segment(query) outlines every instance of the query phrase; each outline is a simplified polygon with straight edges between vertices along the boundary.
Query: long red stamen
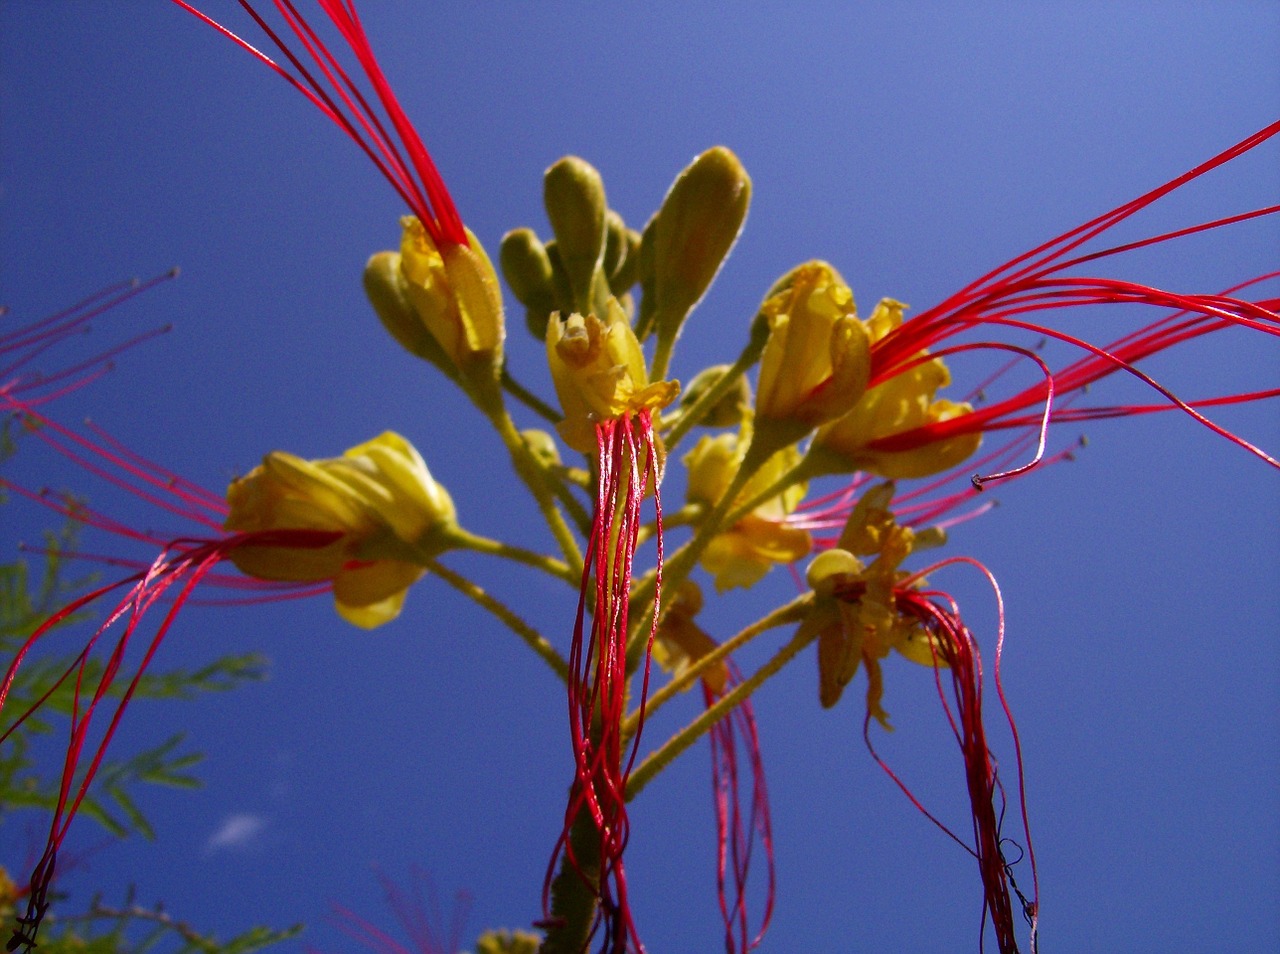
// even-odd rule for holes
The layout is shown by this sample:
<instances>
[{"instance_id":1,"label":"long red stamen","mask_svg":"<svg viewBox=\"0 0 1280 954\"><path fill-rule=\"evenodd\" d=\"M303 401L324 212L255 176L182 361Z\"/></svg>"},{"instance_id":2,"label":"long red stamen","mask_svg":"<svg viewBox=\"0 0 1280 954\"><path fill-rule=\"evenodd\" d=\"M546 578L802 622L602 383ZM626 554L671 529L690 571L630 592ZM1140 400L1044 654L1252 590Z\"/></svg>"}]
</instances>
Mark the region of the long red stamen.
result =
<instances>
[{"instance_id":1,"label":"long red stamen","mask_svg":"<svg viewBox=\"0 0 1280 954\"><path fill-rule=\"evenodd\" d=\"M58 796L45 848L30 877L27 910L14 937L15 945L34 946L40 922L47 908L59 850L99 768L122 717L165 636L192 593L209 571L237 548L246 545L263 546L324 547L340 535L316 531L275 531L267 533L238 535L215 541L178 541L161 553L144 572L90 591L53 615L32 633L18 651L0 683L0 712L26 655L47 634L66 619L113 591L128 585L128 592L113 608L68 669L0 735L1 744L75 673L69 736ZM79 771L98 707L117 680L128 647L145 614L176 585L180 585L106 725L84 772ZM96 686L89 685L91 655L101 636L119 620L125 620L122 633L104 663Z\"/></svg>"},{"instance_id":2,"label":"long red stamen","mask_svg":"<svg viewBox=\"0 0 1280 954\"><path fill-rule=\"evenodd\" d=\"M133 570L128 576L88 592L53 614L23 643L0 682L0 713L27 654L54 629L81 610L122 589L126 591L69 666L40 697L32 702L0 734L1 744L69 680L73 686L70 731L56 805L44 849L30 877L27 909L11 942L11 948L33 946L41 920L47 908L59 850L87 794L123 716L162 641L199 584L208 583L255 589L255 582L214 572L217 566L241 547L326 548L341 537L339 531L279 530L223 535L219 518L225 514L225 504L203 489L127 450L98 430L99 442L75 433L31 408L11 393L0 394L0 407L27 420L41 440L79 466L138 497L219 534L213 538L165 538L153 532L140 531L65 496L35 492L0 477L1 487L67 517L130 540L160 546L160 554L148 562L102 556L90 558ZM169 604L94 747L88 739L101 703L119 679L124 657L145 615L163 600ZM264 594L251 602L297 597L318 591L314 584L261 584ZM95 685L91 661L102 636L118 623L123 629L103 663Z\"/></svg>"},{"instance_id":3,"label":"long red stamen","mask_svg":"<svg viewBox=\"0 0 1280 954\"><path fill-rule=\"evenodd\" d=\"M273 59L184 0L173 1L254 56L296 88L361 148L417 217L436 244L469 245L461 219L436 166L381 69L357 13L354 0L318 0L319 5L357 59L395 135L303 15L291 0L273 0L275 7L313 64L310 70L279 33L271 27L247 0L238 2L297 73L292 74Z\"/></svg>"},{"instance_id":4,"label":"long red stamen","mask_svg":"<svg viewBox=\"0 0 1280 954\"><path fill-rule=\"evenodd\" d=\"M771 919L775 897L775 871L769 803L755 718L751 703L747 700L710 729L713 789L717 836L717 880L719 904L725 926L725 945L727 954L744 954L760 945ZM754 846L757 838L765 852L767 866L765 908L758 931L751 933L746 893ZM726 683L718 694L705 678L702 685L705 705L709 707L741 681L741 673L730 661ZM738 748L739 739L745 746L751 777L749 809L744 813ZM732 901L729 896L729 871L732 875Z\"/></svg>"},{"instance_id":5,"label":"long red stamen","mask_svg":"<svg viewBox=\"0 0 1280 954\"><path fill-rule=\"evenodd\" d=\"M544 909L549 909L551 883L561 851L599 900L598 920L603 926L602 951L619 952L642 948L631 913L622 855L630 834L624 792L638 749L649 682L651 650L661 605L656 596L641 682L638 726L627 753L622 727L628 692L627 662L628 610L634 556L641 524L641 503L648 487L654 487L658 551L658 595L661 589L662 546L659 460L650 413L644 409L632 417L626 416L596 424L598 473L597 497L569 659L570 675L568 695L575 773L563 830L555 848L544 885ZM582 817L589 818L599 837L599 881L591 877L575 856L569 833ZM585 622L589 592L595 593L589 640Z\"/></svg>"},{"instance_id":6,"label":"long red stamen","mask_svg":"<svg viewBox=\"0 0 1280 954\"><path fill-rule=\"evenodd\" d=\"M1273 206L1124 245L1068 260L1066 256L1077 248L1184 185L1244 154L1280 133L1280 120L1268 126L1178 177L1005 263L901 326L873 347L873 382L880 380L886 371L919 351L969 326L982 323L984 310L998 304L1004 296L1035 285L1049 276L1074 265L1254 217L1276 213L1280 208Z\"/></svg>"},{"instance_id":7,"label":"long red stamen","mask_svg":"<svg viewBox=\"0 0 1280 954\"><path fill-rule=\"evenodd\" d=\"M1134 366L1136 362L1202 336L1234 327L1280 337L1280 317L1274 300L1248 301L1233 294L1274 275L1260 276L1217 295L1186 295L1115 279L1063 275L1066 270L1112 256L1280 212L1280 206L1272 205L1084 254L1071 254L1114 226L1196 178L1235 159L1280 133L1278 121L1167 183L1004 264L938 304L907 321L873 345L871 384L878 384L920 362L922 349L933 348L955 335L983 327L1002 326L1061 341L1085 352L1085 357L1011 397L947 421L915 428L871 443L871 450L889 451L913 449L950 436L1005 427L1031 426L1032 418L1018 413L1040 405L1043 418L1063 421L1123 415L1122 407L1095 415L1083 408L1068 414L1051 412L1051 391L1064 396L1118 371L1133 374L1168 400L1167 409L1177 409L1273 466L1280 467L1275 458L1209 420L1196 409L1212 402L1183 400ZM1171 309L1171 314L1102 348L1022 317L1038 312L1103 304L1137 304ZM1219 402L1262 399L1269 391L1214 399ZM1147 413L1155 408L1134 409L1133 413ZM984 479L1013 475L1020 469Z\"/></svg>"}]
</instances>

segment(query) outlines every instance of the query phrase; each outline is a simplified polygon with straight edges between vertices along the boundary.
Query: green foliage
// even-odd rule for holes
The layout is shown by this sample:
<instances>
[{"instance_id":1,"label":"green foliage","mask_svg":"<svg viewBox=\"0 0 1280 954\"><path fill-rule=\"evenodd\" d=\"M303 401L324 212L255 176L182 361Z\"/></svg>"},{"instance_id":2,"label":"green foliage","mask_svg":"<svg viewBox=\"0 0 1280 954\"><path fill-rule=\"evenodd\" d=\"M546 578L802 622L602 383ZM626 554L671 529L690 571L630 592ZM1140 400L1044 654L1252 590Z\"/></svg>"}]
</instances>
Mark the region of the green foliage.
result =
<instances>
[{"instance_id":1,"label":"green foliage","mask_svg":"<svg viewBox=\"0 0 1280 954\"><path fill-rule=\"evenodd\" d=\"M293 937L301 932L302 924L278 931L259 925L224 941L198 931L188 924L167 913L162 906L147 907L135 903L132 890L120 906L105 905L100 898L95 898L83 914L60 917L51 915L39 938L39 950L44 954L143 954L154 951L163 951L167 954L249 954Z\"/></svg>"}]
</instances>

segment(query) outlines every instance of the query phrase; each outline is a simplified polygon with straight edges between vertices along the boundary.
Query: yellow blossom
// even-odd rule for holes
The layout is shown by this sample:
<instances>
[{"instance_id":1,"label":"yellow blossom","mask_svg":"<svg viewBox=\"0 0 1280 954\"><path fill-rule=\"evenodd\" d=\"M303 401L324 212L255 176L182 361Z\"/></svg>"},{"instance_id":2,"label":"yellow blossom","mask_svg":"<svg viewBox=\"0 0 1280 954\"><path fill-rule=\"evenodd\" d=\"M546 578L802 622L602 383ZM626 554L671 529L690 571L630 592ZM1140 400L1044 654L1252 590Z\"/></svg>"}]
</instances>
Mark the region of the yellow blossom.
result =
<instances>
[{"instance_id":1,"label":"yellow blossom","mask_svg":"<svg viewBox=\"0 0 1280 954\"><path fill-rule=\"evenodd\" d=\"M920 533L898 524L889 506L895 488L889 482L867 492L853 510L836 548L822 554L811 563L806 575L815 595L814 608L801 626L817 631L820 699L824 707L834 706L862 663L868 672L867 708L870 713L888 728L888 717L880 703L883 691L880 662L892 649L909 660L925 665L941 665L928 634L915 619L898 612L895 592L910 574L897 568L914 550L941 543L941 531L929 530ZM875 556L868 565L859 557Z\"/></svg>"},{"instance_id":2,"label":"yellow blossom","mask_svg":"<svg viewBox=\"0 0 1280 954\"><path fill-rule=\"evenodd\" d=\"M464 372L496 373L501 361L505 330L501 292L493 266L477 238L467 229L469 245L449 244L438 248L416 217L407 216L402 219L403 232L400 253L400 270L405 282L405 294L420 319L455 365Z\"/></svg>"},{"instance_id":3,"label":"yellow blossom","mask_svg":"<svg viewBox=\"0 0 1280 954\"><path fill-rule=\"evenodd\" d=\"M955 467L973 454L981 443L981 434L976 432L931 441L924 433L915 445L893 449L872 448L870 444L971 413L972 405L934 398L937 391L951 383L950 373L941 358L932 358L893 376L868 390L852 410L818 430L810 452L824 470L843 472L862 470L890 479L926 477ZM887 298L879 304L867 325L873 343L901 325L904 304Z\"/></svg>"},{"instance_id":4,"label":"yellow blossom","mask_svg":"<svg viewBox=\"0 0 1280 954\"><path fill-rule=\"evenodd\" d=\"M770 323L771 332L762 354L756 403L759 428L783 425L791 441L852 409L867 387L870 366L868 334L857 316L852 292L830 264L816 261L800 266L780 282L760 308Z\"/></svg>"},{"instance_id":5,"label":"yellow blossom","mask_svg":"<svg viewBox=\"0 0 1280 954\"><path fill-rule=\"evenodd\" d=\"M701 564L714 578L717 590L722 592L730 588L754 586L774 565L794 562L809 553L813 542L807 532L787 525L785 519L805 496L806 484L798 483L763 501L731 527L712 538L701 557ZM704 436L684 458L688 473L688 500L715 506L727 491L742 462L742 449L748 442L733 433ZM798 462L800 453L792 446L772 456L747 482L739 493L736 502L750 501L771 486Z\"/></svg>"},{"instance_id":6,"label":"yellow blossom","mask_svg":"<svg viewBox=\"0 0 1280 954\"><path fill-rule=\"evenodd\" d=\"M647 409L660 409L672 401L679 391L678 383L667 381L649 382L643 352L621 306L612 297L608 303L604 320L592 315L571 314L565 319L554 313L547 327L547 355L554 385L565 416L558 426L559 432L569 446L584 453L593 453L596 447L594 427L597 422L615 419Z\"/></svg>"},{"instance_id":7,"label":"yellow blossom","mask_svg":"<svg viewBox=\"0 0 1280 954\"><path fill-rule=\"evenodd\" d=\"M230 551L230 558L243 573L260 579L299 582L332 582L338 613L357 626L370 629L397 617L408 587L424 573L422 564L448 547L450 532L456 527L454 506L447 492L432 477L417 450L398 434L388 432L346 451L341 458L308 461L284 452L271 452L256 469L231 484L226 495L231 509L224 526L228 531L314 530L339 532L343 535L325 547L242 546Z\"/></svg>"}]
</instances>

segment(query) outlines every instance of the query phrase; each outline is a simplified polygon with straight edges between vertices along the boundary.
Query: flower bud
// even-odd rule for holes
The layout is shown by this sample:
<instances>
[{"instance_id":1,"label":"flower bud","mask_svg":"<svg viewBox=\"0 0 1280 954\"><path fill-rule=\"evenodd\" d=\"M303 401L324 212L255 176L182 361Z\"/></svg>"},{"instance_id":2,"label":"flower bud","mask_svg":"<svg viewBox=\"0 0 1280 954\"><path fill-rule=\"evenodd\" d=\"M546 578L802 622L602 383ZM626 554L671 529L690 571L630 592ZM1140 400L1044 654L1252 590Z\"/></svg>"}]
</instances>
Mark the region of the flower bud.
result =
<instances>
[{"instance_id":1,"label":"flower bud","mask_svg":"<svg viewBox=\"0 0 1280 954\"><path fill-rule=\"evenodd\" d=\"M500 266L507 283L515 296L526 308L526 323L530 330L540 341L545 338L546 324L550 314L558 309L552 265L545 246L531 229L521 228L507 233L500 243Z\"/></svg>"},{"instance_id":2,"label":"flower bud","mask_svg":"<svg viewBox=\"0 0 1280 954\"><path fill-rule=\"evenodd\" d=\"M562 463L554 438L545 431L537 429L521 430L520 435L533 458L544 468L558 467Z\"/></svg>"},{"instance_id":3,"label":"flower bud","mask_svg":"<svg viewBox=\"0 0 1280 954\"><path fill-rule=\"evenodd\" d=\"M698 156L691 165L678 175L653 220L646 229L643 241L649 247L641 257L643 291L641 326L654 326L662 349L668 348L678 336L683 322L708 289L741 231L750 201L751 180L735 155L725 147L715 147Z\"/></svg>"},{"instance_id":4,"label":"flower bud","mask_svg":"<svg viewBox=\"0 0 1280 954\"><path fill-rule=\"evenodd\" d=\"M602 180L597 170L579 157L568 156L554 163L544 174L544 199L548 216L556 239L561 261L569 281L575 309L589 311L594 308L597 279L603 280L602 264L605 255L607 231L606 220L608 209Z\"/></svg>"},{"instance_id":5,"label":"flower bud","mask_svg":"<svg viewBox=\"0 0 1280 954\"><path fill-rule=\"evenodd\" d=\"M756 404L758 429L769 425L783 433L777 440L796 440L810 430L851 410L864 394L870 373L870 342L866 331L857 318L852 292L831 265L813 261L794 270L762 305L762 312L770 323L770 334L762 355Z\"/></svg>"},{"instance_id":6,"label":"flower bud","mask_svg":"<svg viewBox=\"0 0 1280 954\"><path fill-rule=\"evenodd\" d=\"M457 517L450 496L432 477L417 450L398 434L387 432L347 451L339 458L308 461L284 452L269 453L258 468L231 483L226 494L230 510L224 526L229 531L250 533L274 530L322 530L342 534L322 549L247 545L230 550L230 558L242 572L261 579L300 582L332 582L338 613L356 625L370 629L398 616L407 588L423 574L423 563L448 548Z\"/></svg>"},{"instance_id":7,"label":"flower bud","mask_svg":"<svg viewBox=\"0 0 1280 954\"><path fill-rule=\"evenodd\" d=\"M501 363L505 330L500 287L492 265L478 240L468 229L469 245L451 244L438 248L416 217L408 216L402 219L401 272L406 282L406 295L422 322L437 340L445 354L463 372L496 375Z\"/></svg>"},{"instance_id":8,"label":"flower bud","mask_svg":"<svg viewBox=\"0 0 1280 954\"><path fill-rule=\"evenodd\" d=\"M401 273L401 257L399 253L384 250L372 256L366 266L363 278L365 292L375 311L385 328L400 345L412 354L433 364L451 378L457 378L457 368L445 353L433 334L427 330L408 298L406 282Z\"/></svg>"},{"instance_id":9,"label":"flower bud","mask_svg":"<svg viewBox=\"0 0 1280 954\"><path fill-rule=\"evenodd\" d=\"M665 407L677 394L680 387L673 381L649 382L643 352L621 306L610 298L604 322L593 315L572 314L565 319L553 314L547 329L547 354L553 381L565 416L558 426L561 436L569 446L584 453L592 453L596 446L594 426L597 422L613 419L641 410Z\"/></svg>"},{"instance_id":10,"label":"flower bud","mask_svg":"<svg viewBox=\"0 0 1280 954\"><path fill-rule=\"evenodd\" d=\"M710 427L739 427L750 412L751 398L750 383L745 375L739 375L736 382L705 414L698 423ZM687 409L718 384L730 369L730 365L723 364L706 368L692 379L684 390L681 399L681 407Z\"/></svg>"}]
</instances>

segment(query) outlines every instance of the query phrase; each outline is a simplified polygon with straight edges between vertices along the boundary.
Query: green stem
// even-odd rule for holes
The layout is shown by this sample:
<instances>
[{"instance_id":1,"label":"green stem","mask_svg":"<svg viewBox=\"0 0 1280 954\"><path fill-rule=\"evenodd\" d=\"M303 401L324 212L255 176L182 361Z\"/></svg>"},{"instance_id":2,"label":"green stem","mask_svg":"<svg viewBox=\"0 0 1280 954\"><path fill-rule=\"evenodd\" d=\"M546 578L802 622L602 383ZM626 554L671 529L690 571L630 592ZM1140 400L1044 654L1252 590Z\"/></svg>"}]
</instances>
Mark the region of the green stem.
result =
<instances>
[{"instance_id":1,"label":"green stem","mask_svg":"<svg viewBox=\"0 0 1280 954\"><path fill-rule=\"evenodd\" d=\"M506 446L515 466L516 471L531 491L548 526L560 547L566 561L570 567L580 572L583 565L583 558L573 533L553 499L553 491L544 469L534 456L519 433L504 407L499 406L488 410L488 416Z\"/></svg>"},{"instance_id":2,"label":"green stem","mask_svg":"<svg viewBox=\"0 0 1280 954\"><path fill-rule=\"evenodd\" d=\"M540 657L545 661L561 680L567 683L569 676L569 665L550 643L535 629L518 616L504 604L488 594L483 588L434 559L426 562L427 569L496 617L517 635Z\"/></svg>"},{"instance_id":3,"label":"green stem","mask_svg":"<svg viewBox=\"0 0 1280 954\"><path fill-rule=\"evenodd\" d=\"M626 800L633 800L655 776L738 705L747 699L762 683L775 674L811 642L817 637L817 631L807 632L802 628L763 667L708 708L695 720L652 753L632 772L626 786Z\"/></svg>"},{"instance_id":4,"label":"green stem","mask_svg":"<svg viewBox=\"0 0 1280 954\"><path fill-rule=\"evenodd\" d=\"M559 868L551 886L550 925L538 954L583 954L587 949L590 931L595 921L598 889L600 871L600 835L585 807L578 814L570 828L568 845L562 855Z\"/></svg>"},{"instance_id":5,"label":"green stem","mask_svg":"<svg viewBox=\"0 0 1280 954\"><path fill-rule=\"evenodd\" d=\"M654 356L650 366L649 375L650 381L658 381L664 379L672 356L675 342L675 336L666 337L659 330Z\"/></svg>"},{"instance_id":6,"label":"green stem","mask_svg":"<svg viewBox=\"0 0 1280 954\"><path fill-rule=\"evenodd\" d=\"M687 667L680 675L653 693L646 702L644 713L646 719L678 694L692 686L703 674L759 635L771 629L801 620L810 607L812 600L812 593L806 593L797 597L789 603L775 609ZM639 727L640 713L637 709L629 715L623 725L623 740L631 738Z\"/></svg>"},{"instance_id":7,"label":"green stem","mask_svg":"<svg viewBox=\"0 0 1280 954\"><path fill-rule=\"evenodd\" d=\"M714 406L736 385L738 379L759 360L769 334L768 320L758 315L752 326L749 341L739 357L720 379L681 414L672 428L664 436L664 442L670 454L691 428L699 423Z\"/></svg>"},{"instance_id":8,"label":"green stem","mask_svg":"<svg viewBox=\"0 0 1280 954\"><path fill-rule=\"evenodd\" d=\"M450 540L458 547L489 555L511 560L534 568L567 582L577 589L580 582L578 575L564 562L553 557L485 537L474 534L460 528L450 531Z\"/></svg>"},{"instance_id":9,"label":"green stem","mask_svg":"<svg viewBox=\"0 0 1280 954\"><path fill-rule=\"evenodd\" d=\"M699 525L693 537L666 560L663 569L663 586L675 593L692 571L699 558L723 527L727 516L742 488L774 452L754 439L746 451L736 474L720 500ZM652 614L657 584L656 573L650 573L639 581L631 598L629 613L633 621L627 647L627 673L633 672L638 664L648 633L648 621Z\"/></svg>"},{"instance_id":10,"label":"green stem","mask_svg":"<svg viewBox=\"0 0 1280 954\"><path fill-rule=\"evenodd\" d=\"M555 408L545 402L539 397L516 380L504 366L501 372L501 384L504 389L527 407L551 424L559 423L562 418Z\"/></svg>"}]
</instances>

